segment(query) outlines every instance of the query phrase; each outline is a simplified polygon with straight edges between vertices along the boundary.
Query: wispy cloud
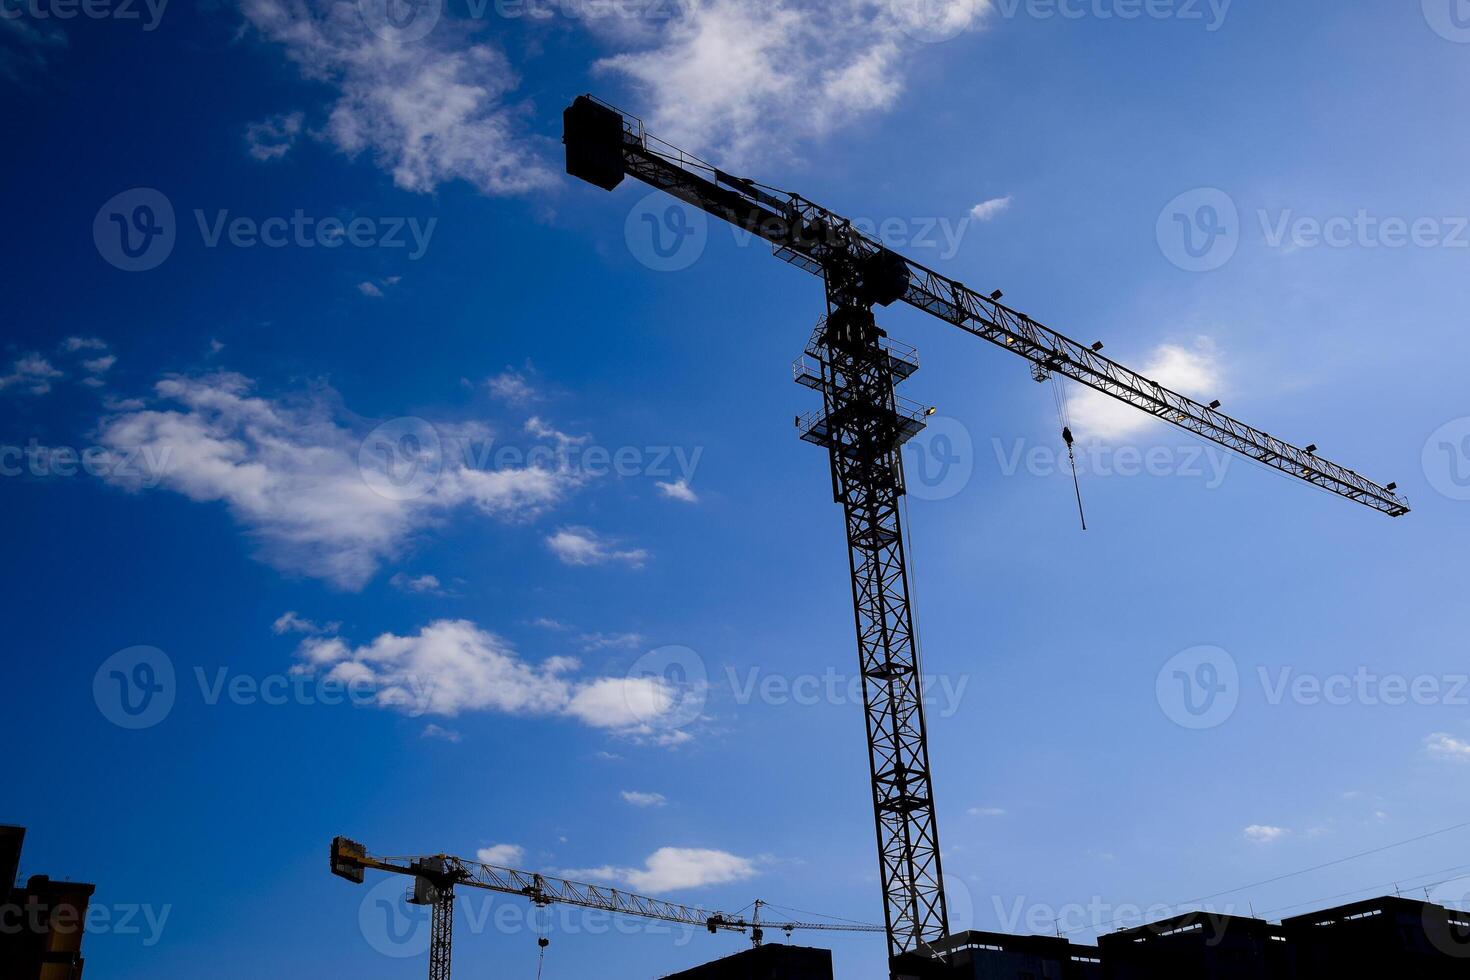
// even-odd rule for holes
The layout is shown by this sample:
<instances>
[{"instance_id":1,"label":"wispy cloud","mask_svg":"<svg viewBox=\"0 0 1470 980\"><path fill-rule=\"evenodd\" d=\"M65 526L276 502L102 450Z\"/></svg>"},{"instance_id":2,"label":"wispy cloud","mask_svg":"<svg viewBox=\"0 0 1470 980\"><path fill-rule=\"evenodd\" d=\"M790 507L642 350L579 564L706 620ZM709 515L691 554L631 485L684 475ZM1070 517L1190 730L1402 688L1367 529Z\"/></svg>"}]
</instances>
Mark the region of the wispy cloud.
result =
<instances>
[{"instance_id":1,"label":"wispy cloud","mask_svg":"<svg viewBox=\"0 0 1470 980\"><path fill-rule=\"evenodd\" d=\"M264 39L281 46L306 79L323 84L333 95L319 136L347 156L369 155L405 190L429 193L444 182L463 180L487 194L520 194L552 183L553 173L522 117L525 111L505 101L520 80L503 53L474 34L474 25L443 19L428 36L411 44L379 36L368 29L358 4L319 0L243 0L244 15ZM282 143L265 141L260 152L271 153Z\"/></svg>"},{"instance_id":2,"label":"wispy cloud","mask_svg":"<svg viewBox=\"0 0 1470 980\"><path fill-rule=\"evenodd\" d=\"M656 486L664 497L687 503L697 503L699 499L697 495L689 486L687 480L681 479L671 482L657 481Z\"/></svg>"},{"instance_id":3,"label":"wispy cloud","mask_svg":"<svg viewBox=\"0 0 1470 980\"><path fill-rule=\"evenodd\" d=\"M222 502L258 544L261 557L284 570L327 580L344 589L360 589L384 561L400 554L414 535L456 508L466 506L509 522L531 519L562 500L582 479L576 473L533 465L485 470L471 468L462 455L423 445L412 462L433 478L420 488L400 493L392 482L399 461L365 443L362 423L337 421L342 412L334 393L322 388L275 399L254 395L252 382L239 374L220 373L201 377L170 377L156 384L155 393L174 408L129 410L102 420L99 442L118 452L168 452L158 485L200 502ZM425 439L471 434L465 426L444 424L422 434ZM130 490L142 488L130 469L119 467L107 479Z\"/></svg>"},{"instance_id":4,"label":"wispy cloud","mask_svg":"<svg viewBox=\"0 0 1470 980\"><path fill-rule=\"evenodd\" d=\"M548 547L563 563L574 566L591 566L617 563L640 569L648 559L648 551L638 548L622 549L590 528L574 526L560 528L545 539Z\"/></svg>"},{"instance_id":5,"label":"wispy cloud","mask_svg":"<svg viewBox=\"0 0 1470 980\"><path fill-rule=\"evenodd\" d=\"M1426 737L1424 741L1426 751L1433 757L1456 762L1470 762L1470 743L1464 740L1444 732L1437 732Z\"/></svg>"},{"instance_id":6,"label":"wispy cloud","mask_svg":"<svg viewBox=\"0 0 1470 980\"><path fill-rule=\"evenodd\" d=\"M48 360L38 354L33 353L22 356L13 362L9 371L0 375L0 391L11 389L33 395L42 395L51 391L52 381L63 376Z\"/></svg>"},{"instance_id":7,"label":"wispy cloud","mask_svg":"<svg viewBox=\"0 0 1470 980\"><path fill-rule=\"evenodd\" d=\"M297 111L277 115L252 123L246 128L245 140L249 154L257 160L264 161L278 159L288 152L302 133L304 113Z\"/></svg>"},{"instance_id":8,"label":"wispy cloud","mask_svg":"<svg viewBox=\"0 0 1470 980\"><path fill-rule=\"evenodd\" d=\"M925 23L935 5L838 0L815 4L792 0L709 0L687 6L653 35L652 42L600 60L597 70L630 81L654 133L731 166L744 165L764 155L790 155L793 134L819 139L856 120L892 108L905 88L907 69L922 46L913 35L936 25ZM981 21L989 0L961 0L942 5L956 23L941 25L955 33Z\"/></svg>"},{"instance_id":9,"label":"wispy cloud","mask_svg":"<svg viewBox=\"0 0 1470 980\"><path fill-rule=\"evenodd\" d=\"M1269 825L1253 824L1244 828L1243 835L1247 841L1258 844L1271 844L1276 843L1285 838L1290 832L1287 828Z\"/></svg>"},{"instance_id":10,"label":"wispy cloud","mask_svg":"<svg viewBox=\"0 0 1470 980\"><path fill-rule=\"evenodd\" d=\"M324 624L319 624L309 619L300 616L294 611L287 611L277 618L272 625L272 631L277 635L284 635L288 633L298 633L312 635L335 634L340 628L340 623L335 621Z\"/></svg>"},{"instance_id":11,"label":"wispy cloud","mask_svg":"<svg viewBox=\"0 0 1470 980\"><path fill-rule=\"evenodd\" d=\"M520 864L524 857L524 848L518 845L510 844L496 844L477 850L476 857L482 863L501 866Z\"/></svg>"},{"instance_id":12,"label":"wispy cloud","mask_svg":"<svg viewBox=\"0 0 1470 980\"><path fill-rule=\"evenodd\" d=\"M409 593L442 595L443 591L440 581L437 576L430 574L425 574L417 576L409 576L400 572L393 575L389 580L389 584L399 590Z\"/></svg>"},{"instance_id":13,"label":"wispy cloud","mask_svg":"<svg viewBox=\"0 0 1470 980\"><path fill-rule=\"evenodd\" d=\"M971 217L978 221L984 222L992 219L1007 210L1012 202L1012 196L1008 195L1003 197L990 199L975 205L970 211Z\"/></svg>"},{"instance_id":14,"label":"wispy cloud","mask_svg":"<svg viewBox=\"0 0 1470 980\"><path fill-rule=\"evenodd\" d=\"M1006 812L1004 809L996 807L972 807L967 810L968 815L976 817L996 817L1003 816Z\"/></svg>"},{"instance_id":15,"label":"wispy cloud","mask_svg":"<svg viewBox=\"0 0 1470 980\"><path fill-rule=\"evenodd\" d=\"M508 369L486 380L486 387L492 397L517 407L524 406L538 400L539 394L524 373Z\"/></svg>"},{"instance_id":16,"label":"wispy cloud","mask_svg":"<svg viewBox=\"0 0 1470 980\"><path fill-rule=\"evenodd\" d=\"M563 872L568 878L621 883L640 892L656 894L673 890L689 889L749 879L758 873L753 860L719 850L670 847L662 847L649 856L643 868L623 868L608 866Z\"/></svg>"},{"instance_id":17,"label":"wispy cloud","mask_svg":"<svg viewBox=\"0 0 1470 980\"><path fill-rule=\"evenodd\" d=\"M659 793L624 790L620 795L624 801L636 807L644 808L665 806L667 802L666 797Z\"/></svg>"}]
</instances>

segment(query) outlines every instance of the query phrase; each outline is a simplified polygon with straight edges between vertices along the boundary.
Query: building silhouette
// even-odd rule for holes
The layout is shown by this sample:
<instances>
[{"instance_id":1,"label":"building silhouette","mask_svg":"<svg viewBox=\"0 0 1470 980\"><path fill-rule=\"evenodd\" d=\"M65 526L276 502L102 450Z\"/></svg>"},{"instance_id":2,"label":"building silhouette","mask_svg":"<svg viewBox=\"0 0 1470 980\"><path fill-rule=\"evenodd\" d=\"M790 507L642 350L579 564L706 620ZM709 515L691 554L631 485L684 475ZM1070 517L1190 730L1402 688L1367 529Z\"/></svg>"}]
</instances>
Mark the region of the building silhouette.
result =
<instances>
[{"instance_id":1,"label":"building silhouette","mask_svg":"<svg viewBox=\"0 0 1470 980\"><path fill-rule=\"evenodd\" d=\"M89 884L55 881L44 875L32 875L23 886L16 883L25 835L25 828L0 825L0 976L7 980L81 980L84 964L81 948L88 907L96 886Z\"/></svg>"}]
</instances>

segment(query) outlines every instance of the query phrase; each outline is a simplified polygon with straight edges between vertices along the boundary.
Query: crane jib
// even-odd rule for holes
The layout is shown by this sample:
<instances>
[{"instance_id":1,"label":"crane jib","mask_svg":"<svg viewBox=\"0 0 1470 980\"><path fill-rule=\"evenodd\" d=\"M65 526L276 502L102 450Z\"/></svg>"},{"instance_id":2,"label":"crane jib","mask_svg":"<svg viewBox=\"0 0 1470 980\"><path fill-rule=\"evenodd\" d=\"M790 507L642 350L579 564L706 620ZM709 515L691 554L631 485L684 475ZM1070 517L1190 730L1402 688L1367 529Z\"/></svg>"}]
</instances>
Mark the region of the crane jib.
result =
<instances>
[{"instance_id":1,"label":"crane jib","mask_svg":"<svg viewBox=\"0 0 1470 980\"><path fill-rule=\"evenodd\" d=\"M1261 464L1394 517L1409 513L1409 502L1391 485L1385 487L1308 449L1287 442L1170 389L988 297L904 257L857 231L849 220L800 197L729 174L646 133L638 120L588 96L581 96L564 113L568 173L610 190L630 175L770 242L788 260L819 275L836 263L857 267L869 262L870 298L875 305L886 305L898 299L1029 360Z\"/></svg>"}]
</instances>

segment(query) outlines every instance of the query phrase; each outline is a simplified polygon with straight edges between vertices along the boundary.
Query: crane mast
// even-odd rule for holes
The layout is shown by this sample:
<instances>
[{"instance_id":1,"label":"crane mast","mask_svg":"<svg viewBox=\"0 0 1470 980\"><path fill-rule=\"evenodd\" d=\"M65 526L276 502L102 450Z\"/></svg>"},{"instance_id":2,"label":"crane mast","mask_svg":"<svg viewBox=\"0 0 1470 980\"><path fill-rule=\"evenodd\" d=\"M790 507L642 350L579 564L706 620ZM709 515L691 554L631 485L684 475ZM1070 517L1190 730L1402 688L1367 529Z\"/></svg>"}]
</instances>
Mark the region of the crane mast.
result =
<instances>
[{"instance_id":1,"label":"crane mast","mask_svg":"<svg viewBox=\"0 0 1470 980\"><path fill-rule=\"evenodd\" d=\"M865 706L871 781L890 957L927 948L949 933L900 505L904 490L900 447L924 428L925 411L897 395L894 387L917 369L917 358L885 341L872 310L901 301L1027 360L1039 381L1055 375L1072 379L1277 471L1396 518L1409 512L1408 502L1395 491L1318 455L1316 446L1298 447L1222 413L1218 401L1206 405L1159 384L1100 354L1101 344L1084 345L1001 303L999 290L986 296L894 252L856 229L850 221L797 195L730 174L646 132L638 119L585 95L563 111L567 172L610 192L628 175L769 242L776 257L824 279L827 310L795 370L796 381L822 393L823 410L796 418L800 437L828 449L835 500L843 506Z\"/></svg>"}]
</instances>

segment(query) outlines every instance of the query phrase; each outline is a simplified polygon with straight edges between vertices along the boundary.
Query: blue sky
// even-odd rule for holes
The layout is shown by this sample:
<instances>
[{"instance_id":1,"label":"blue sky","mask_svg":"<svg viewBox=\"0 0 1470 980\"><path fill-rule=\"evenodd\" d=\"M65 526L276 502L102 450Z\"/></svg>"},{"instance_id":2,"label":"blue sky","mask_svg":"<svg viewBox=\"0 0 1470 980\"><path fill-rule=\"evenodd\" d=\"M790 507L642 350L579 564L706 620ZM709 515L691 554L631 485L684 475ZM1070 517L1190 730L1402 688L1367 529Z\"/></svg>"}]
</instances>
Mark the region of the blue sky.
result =
<instances>
[{"instance_id":1,"label":"blue sky","mask_svg":"<svg viewBox=\"0 0 1470 980\"><path fill-rule=\"evenodd\" d=\"M1463 3L1070 2L481 4L423 8L403 32L368 0L73 8L38 0L4 6L0 58L10 136L0 434L9 628L0 710L24 737L0 790L0 819L32 828L24 870L97 882L103 921L86 942L89 976L185 978L204 957L218 974L420 976L416 922L326 872L327 842L344 833L385 854L475 854L729 910L755 899L870 922L880 916L843 544L822 452L797 440L789 420L816 405L788 372L822 306L819 282L631 183L609 195L561 175L559 111L592 90L689 150L863 220L900 250L1192 394L1404 491L1415 513L1394 522L1071 392L1090 530L1079 532L1053 404L1019 361L909 310L880 317L924 362L904 393L939 410L909 456L911 537L952 925L1094 936L1113 922L1457 825L1470 799L1470 723L1460 554L1470 517L1470 408L1464 397L1470 139L1459 119L1470 71L1470 12ZM1287 914L1394 888L1456 902L1469 893L1461 829L1209 901L1215 907ZM679 936L558 916L545 976L651 977L739 948L740 937ZM457 969L530 976L537 948L518 902L465 895ZM881 939L831 936L843 977L883 977Z\"/></svg>"}]
</instances>

